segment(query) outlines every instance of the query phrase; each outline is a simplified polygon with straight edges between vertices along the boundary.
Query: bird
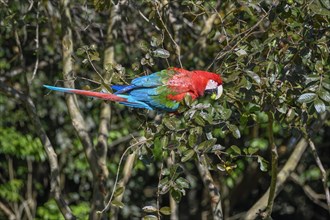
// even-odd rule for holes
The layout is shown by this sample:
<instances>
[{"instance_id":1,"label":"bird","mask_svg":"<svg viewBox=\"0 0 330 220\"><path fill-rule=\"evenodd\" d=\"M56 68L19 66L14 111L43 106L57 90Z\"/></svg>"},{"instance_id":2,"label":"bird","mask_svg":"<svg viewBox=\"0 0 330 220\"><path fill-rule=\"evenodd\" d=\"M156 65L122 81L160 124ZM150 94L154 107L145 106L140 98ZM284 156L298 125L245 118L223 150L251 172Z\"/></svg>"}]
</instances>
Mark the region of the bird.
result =
<instances>
[{"instance_id":1,"label":"bird","mask_svg":"<svg viewBox=\"0 0 330 220\"><path fill-rule=\"evenodd\" d=\"M207 94L211 94L211 98L215 99L219 99L223 92L222 78L219 74L201 70L194 70L190 71L182 68L171 67L166 69L147 75L136 78L132 80L130 85L111 85L111 87L116 93L100 92L96 92L69 88L57 87L46 85L44 87L51 90L67 93L70 93L99 98L100 99L114 101L129 107L169 112L176 112L178 109L185 96L190 95L192 100L195 100Z\"/></svg>"}]
</instances>

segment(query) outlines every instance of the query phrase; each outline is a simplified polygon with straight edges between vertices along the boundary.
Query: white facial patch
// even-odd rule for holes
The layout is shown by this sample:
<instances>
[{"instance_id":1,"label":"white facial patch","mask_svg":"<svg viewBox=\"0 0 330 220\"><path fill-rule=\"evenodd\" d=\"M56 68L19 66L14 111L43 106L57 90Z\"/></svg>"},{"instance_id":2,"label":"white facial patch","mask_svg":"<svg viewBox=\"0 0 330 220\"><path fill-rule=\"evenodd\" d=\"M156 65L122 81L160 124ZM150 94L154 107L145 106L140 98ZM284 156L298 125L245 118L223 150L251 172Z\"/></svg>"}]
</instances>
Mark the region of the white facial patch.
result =
<instances>
[{"instance_id":1,"label":"white facial patch","mask_svg":"<svg viewBox=\"0 0 330 220\"><path fill-rule=\"evenodd\" d=\"M217 88L218 84L217 82L213 80L209 80L206 86L205 90L212 90Z\"/></svg>"}]
</instances>

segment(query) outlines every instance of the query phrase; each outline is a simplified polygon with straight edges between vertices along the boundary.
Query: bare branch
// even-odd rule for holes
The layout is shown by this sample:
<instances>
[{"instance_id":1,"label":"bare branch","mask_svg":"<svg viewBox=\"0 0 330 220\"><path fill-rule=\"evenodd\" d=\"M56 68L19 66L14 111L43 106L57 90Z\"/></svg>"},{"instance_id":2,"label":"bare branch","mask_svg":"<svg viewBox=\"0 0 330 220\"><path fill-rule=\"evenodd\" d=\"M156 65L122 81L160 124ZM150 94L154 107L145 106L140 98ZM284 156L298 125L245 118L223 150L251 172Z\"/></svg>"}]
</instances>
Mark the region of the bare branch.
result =
<instances>
[{"instance_id":1,"label":"bare branch","mask_svg":"<svg viewBox=\"0 0 330 220\"><path fill-rule=\"evenodd\" d=\"M177 203L174 199L172 195L170 194L169 193L170 204L171 214L170 219L173 220L178 220L179 218L179 207ZM173 151L171 151L170 156L167 161L168 167L170 167L174 165L175 163L175 152ZM158 205L158 211L160 207Z\"/></svg>"},{"instance_id":2,"label":"bare branch","mask_svg":"<svg viewBox=\"0 0 330 220\"><path fill-rule=\"evenodd\" d=\"M319 167L322 176L322 180L324 191L325 191L326 199L329 213L330 215L330 194L329 189L327 185L327 174L321 161L319 156L318 155L314 142L309 138L308 141L310 147L312 151L313 155L318 167Z\"/></svg>"},{"instance_id":3,"label":"bare branch","mask_svg":"<svg viewBox=\"0 0 330 220\"><path fill-rule=\"evenodd\" d=\"M328 209L327 204L326 204L319 200L321 199L325 199L325 197L323 194L319 194L314 191L310 186L306 185L300 180L299 176L295 173L291 173L290 178L292 181L300 186L301 186L308 198L310 198L314 203L327 210Z\"/></svg>"},{"instance_id":4,"label":"bare branch","mask_svg":"<svg viewBox=\"0 0 330 220\"><path fill-rule=\"evenodd\" d=\"M66 95L66 101L69 112L72 122L74 128L84 148L85 154L91 170L93 175L93 200L91 206L90 219L98 219L103 216L97 215L97 210L102 208L106 193L103 190L105 189L104 184L107 174L107 170L104 162L100 163L98 155L93 145L92 139L88 132L86 123L78 105L77 100L75 95ZM71 17L69 4L69 0L62 0L60 4L62 31L62 42L63 64L63 72L64 86L70 88L74 88L74 81L72 56L73 52L73 43L71 25Z\"/></svg>"},{"instance_id":5,"label":"bare branch","mask_svg":"<svg viewBox=\"0 0 330 220\"><path fill-rule=\"evenodd\" d=\"M215 185L214 181L209 170L208 171L208 166L205 157L205 155L199 155L198 158L197 167L203 182L208 191L210 197L212 210L213 214L213 219L216 220L222 220L223 218L223 214L221 200L221 196L219 190Z\"/></svg>"},{"instance_id":6,"label":"bare branch","mask_svg":"<svg viewBox=\"0 0 330 220\"><path fill-rule=\"evenodd\" d=\"M114 187L110 196L110 198L103 210L97 212L100 214L101 214L108 210L111 204L112 200L114 196L114 194L117 188L117 184L119 179L119 175L122 162L123 162L124 158L129 151L133 148L137 146L141 145L148 141L150 139L147 139L143 138L143 139L134 144L131 145L127 148L126 149L122 155L119 162L116 174L115 182L114 183Z\"/></svg>"},{"instance_id":7,"label":"bare branch","mask_svg":"<svg viewBox=\"0 0 330 220\"><path fill-rule=\"evenodd\" d=\"M38 70L39 62L39 13L40 5L40 1L38 1L37 5L36 22L36 39L35 37L36 46L35 50L36 54L36 60L34 68L30 82L32 82L35 77Z\"/></svg>"},{"instance_id":8,"label":"bare branch","mask_svg":"<svg viewBox=\"0 0 330 220\"><path fill-rule=\"evenodd\" d=\"M51 187L51 191L60 210L65 218L66 219L76 219L71 210L63 198L61 193L60 184L59 165L58 167L57 155L45 131L44 130L40 120L35 106L31 98L13 88L8 86L4 83L0 81L0 91L4 93L5 95L10 96L24 104L30 118L41 141L43 145L48 158L49 163L50 167L50 173L51 177L50 181Z\"/></svg>"},{"instance_id":9,"label":"bare branch","mask_svg":"<svg viewBox=\"0 0 330 220\"><path fill-rule=\"evenodd\" d=\"M13 220L16 219L15 216L15 214L4 204L0 201L0 210L2 210L4 214L8 217L9 220Z\"/></svg>"},{"instance_id":10,"label":"bare branch","mask_svg":"<svg viewBox=\"0 0 330 220\"><path fill-rule=\"evenodd\" d=\"M268 112L268 128L269 144L271 148L271 166L272 164L271 171L271 182L270 187L267 207L265 213L264 212L265 216L264 218L266 219L270 218L272 212L273 206L274 201L276 193L276 189L278 162L278 158L277 147L275 143L273 131L273 125L274 117L272 112Z\"/></svg>"},{"instance_id":11,"label":"bare branch","mask_svg":"<svg viewBox=\"0 0 330 220\"><path fill-rule=\"evenodd\" d=\"M181 68L183 67L181 60L181 49L177 42L175 41L173 36L172 35L169 31L163 19L159 10L159 5L156 5L156 8L157 14L166 32L169 36L171 40L175 46L176 50L176 55L178 56L178 60Z\"/></svg>"},{"instance_id":12,"label":"bare branch","mask_svg":"<svg viewBox=\"0 0 330 220\"><path fill-rule=\"evenodd\" d=\"M307 147L307 142L305 139L301 139L296 146L284 166L278 174L277 176L277 180L275 194L276 195L279 193L280 189L283 185L289 176L296 168L301 158ZM267 201L269 197L269 190L270 192L269 188L262 197L248 210L244 218L245 219L255 219L259 216L257 215L266 208Z\"/></svg>"}]
</instances>

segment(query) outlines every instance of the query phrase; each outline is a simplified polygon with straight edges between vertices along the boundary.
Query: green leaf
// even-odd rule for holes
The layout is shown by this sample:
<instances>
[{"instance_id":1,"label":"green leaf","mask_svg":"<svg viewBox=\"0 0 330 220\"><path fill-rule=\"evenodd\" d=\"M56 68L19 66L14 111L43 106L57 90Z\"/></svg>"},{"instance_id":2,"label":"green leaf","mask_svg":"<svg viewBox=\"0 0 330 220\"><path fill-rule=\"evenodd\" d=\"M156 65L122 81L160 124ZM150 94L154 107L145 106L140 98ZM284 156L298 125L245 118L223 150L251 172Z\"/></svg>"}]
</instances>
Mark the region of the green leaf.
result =
<instances>
[{"instance_id":1,"label":"green leaf","mask_svg":"<svg viewBox=\"0 0 330 220\"><path fill-rule=\"evenodd\" d=\"M188 139L188 143L190 147L194 147L196 145L197 139L197 135L195 133L191 133L190 135L189 133Z\"/></svg>"},{"instance_id":2,"label":"green leaf","mask_svg":"<svg viewBox=\"0 0 330 220\"><path fill-rule=\"evenodd\" d=\"M142 220L158 220L157 216L153 215L147 215L143 217Z\"/></svg>"},{"instance_id":3,"label":"green leaf","mask_svg":"<svg viewBox=\"0 0 330 220\"><path fill-rule=\"evenodd\" d=\"M237 146L235 145L233 145L230 147L236 154L241 155L241 149Z\"/></svg>"},{"instance_id":4,"label":"green leaf","mask_svg":"<svg viewBox=\"0 0 330 220\"><path fill-rule=\"evenodd\" d=\"M157 49L153 51L153 55L156 57L164 58L165 59L170 57L170 55L169 51L166 50L161 48L157 48Z\"/></svg>"},{"instance_id":5,"label":"green leaf","mask_svg":"<svg viewBox=\"0 0 330 220\"><path fill-rule=\"evenodd\" d=\"M326 111L326 107L324 103L321 99L316 99L314 102L314 107L318 113L322 113Z\"/></svg>"},{"instance_id":6,"label":"green leaf","mask_svg":"<svg viewBox=\"0 0 330 220\"><path fill-rule=\"evenodd\" d=\"M246 72L248 76L252 78L256 83L260 84L261 83L261 79L259 75L258 75L252 71L248 70L244 71Z\"/></svg>"},{"instance_id":7,"label":"green leaf","mask_svg":"<svg viewBox=\"0 0 330 220\"><path fill-rule=\"evenodd\" d=\"M161 141L158 136L156 139L155 137L154 143L154 147L152 148L152 152L155 159L156 160L160 160L162 159L162 155L163 151L161 144Z\"/></svg>"},{"instance_id":8,"label":"green leaf","mask_svg":"<svg viewBox=\"0 0 330 220\"><path fill-rule=\"evenodd\" d=\"M226 168L224 164L217 164L216 166L218 170L222 171L226 171Z\"/></svg>"},{"instance_id":9,"label":"green leaf","mask_svg":"<svg viewBox=\"0 0 330 220\"><path fill-rule=\"evenodd\" d=\"M188 150L183 153L183 157L181 158L181 162L185 162L189 160L194 156L195 152L194 150L190 149Z\"/></svg>"},{"instance_id":10,"label":"green leaf","mask_svg":"<svg viewBox=\"0 0 330 220\"><path fill-rule=\"evenodd\" d=\"M145 206L141 209L145 212L150 213L157 212L158 210L156 207L152 206Z\"/></svg>"},{"instance_id":11,"label":"green leaf","mask_svg":"<svg viewBox=\"0 0 330 220\"><path fill-rule=\"evenodd\" d=\"M169 130L176 130L176 125L174 121L175 120L173 120L169 118L164 118L163 123Z\"/></svg>"},{"instance_id":12,"label":"green leaf","mask_svg":"<svg viewBox=\"0 0 330 220\"><path fill-rule=\"evenodd\" d=\"M94 61L100 61L99 53L96 51L91 52L89 53L90 57L91 60Z\"/></svg>"},{"instance_id":13,"label":"green leaf","mask_svg":"<svg viewBox=\"0 0 330 220\"><path fill-rule=\"evenodd\" d=\"M326 90L325 89L321 89L319 93L319 97L326 102L330 102L330 92L329 92Z\"/></svg>"},{"instance_id":14,"label":"green leaf","mask_svg":"<svg viewBox=\"0 0 330 220\"><path fill-rule=\"evenodd\" d=\"M232 110L231 109L227 109L223 108L221 112L220 111L221 117L223 120L228 120L230 117L232 113Z\"/></svg>"},{"instance_id":15,"label":"green leaf","mask_svg":"<svg viewBox=\"0 0 330 220\"><path fill-rule=\"evenodd\" d=\"M189 188L189 181L182 177L180 177L175 181L180 187L181 188Z\"/></svg>"},{"instance_id":16,"label":"green leaf","mask_svg":"<svg viewBox=\"0 0 330 220\"><path fill-rule=\"evenodd\" d=\"M227 126L228 128L231 132L233 136L237 139L239 139L241 136L240 132L237 126L233 124L228 124Z\"/></svg>"},{"instance_id":17,"label":"green leaf","mask_svg":"<svg viewBox=\"0 0 330 220\"><path fill-rule=\"evenodd\" d=\"M126 187L118 187L115 192L114 195L114 197L118 197L119 196L124 192L125 188Z\"/></svg>"},{"instance_id":18,"label":"green leaf","mask_svg":"<svg viewBox=\"0 0 330 220\"><path fill-rule=\"evenodd\" d=\"M164 215L171 215L171 208L167 206L165 206L161 208L160 209L159 211Z\"/></svg>"},{"instance_id":19,"label":"green leaf","mask_svg":"<svg viewBox=\"0 0 330 220\"><path fill-rule=\"evenodd\" d=\"M168 136L164 135L160 140L162 148L164 149L167 148L169 141L169 140Z\"/></svg>"},{"instance_id":20,"label":"green leaf","mask_svg":"<svg viewBox=\"0 0 330 220\"><path fill-rule=\"evenodd\" d=\"M194 118L195 123L201 126L205 126L205 122L201 116L200 115L196 115Z\"/></svg>"},{"instance_id":21,"label":"green leaf","mask_svg":"<svg viewBox=\"0 0 330 220\"><path fill-rule=\"evenodd\" d=\"M79 56L84 54L86 50L85 48L81 47L77 49L76 54Z\"/></svg>"},{"instance_id":22,"label":"green leaf","mask_svg":"<svg viewBox=\"0 0 330 220\"><path fill-rule=\"evenodd\" d=\"M262 157L258 155L257 158L259 159L257 160L259 164L260 170L266 172L268 169L268 162Z\"/></svg>"},{"instance_id":23,"label":"green leaf","mask_svg":"<svg viewBox=\"0 0 330 220\"><path fill-rule=\"evenodd\" d=\"M111 200L111 205L112 205L119 208L123 208L125 206L123 202L122 204L122 202L117 200L113 200L112 202Z\"/></svg>"},{"instance_id":24,"label":"green leaf","mask_svg":"<svg viewBox=\"0 0 330 220\"><path fill-rule=\"evenodd\" d=\"M187 95L184 97L184 101L187 106L190 107L193 101L191 95Z\"/></svg>"},{"instance_id":25,"label":"green leaf","mask_svg":"<svg viewBox=\"0 0 330 220\"><path fill-rule=\"evenodd\" d=\"M314 93L305 93L303 94L299 97L297 101L301 103L309 103L313 101L315 99L317 95Z\"/></svg>"},{"instance_id":26,"label":"green leaf","mask_svg":"<svg viewBox=\"0 0 330 220\"><path fill-rule=\"evenodd\" d=\"M182 197L182 193L180 191L173 189L170 191L170 193L172 197L176 202L180 202L180 201Z\"/></svg>"},{"instance_id":27,"label":"green leaf","mask_svg":"<svg viewBox=\"0 0 330 220\"><path fill-rule=\"evenodd\" d=\"M247 150L248 154L252 155L253 154L254 154L260 150L257 148L249 147Z\"/></svg>"},{"instance_id":28,"label":"green leaf","mask_svg":"<svg viewBox=\"0 0 330 220\"><path fill-rule=\"evenodd\" d=\"M320 60L316 62L315 67L315 68L318 73L323 73L323 67L322 60L321 62Z\"/></svg>"},{"instance_id":29,"label":"green leaf","mask_svg":"<svg viewBox=\"0 0 330 220\"><path fill-rule=\"evenodd\" d=\"M215 144L217 140L216 138L212 138L212 139L204 141L198 145L197 150L199 150L202 151L200 150L206 151L215 145Z\"/></svg>"},{"instance_id":30,"label":"green leaf","mask_svg":"<svg viewBox=\"0 0 330 220\"><path fill-rule=\"evenodd\" d=\"M320 76L318 75L308 75L304 76L306 80L306 82L307 84L311 82L319 81L320 80Z\"/></svg>"},{"instance_id":31,"label":"green leaf","mask_svg":"<svg viewBox=\"0 0 330 220\"><path fill-rule=\"evenodd\" d=\"M329 91L330 89L330 83L323 82L322 84L324 88L328 89Z\"/></svg>"}]
</instances>

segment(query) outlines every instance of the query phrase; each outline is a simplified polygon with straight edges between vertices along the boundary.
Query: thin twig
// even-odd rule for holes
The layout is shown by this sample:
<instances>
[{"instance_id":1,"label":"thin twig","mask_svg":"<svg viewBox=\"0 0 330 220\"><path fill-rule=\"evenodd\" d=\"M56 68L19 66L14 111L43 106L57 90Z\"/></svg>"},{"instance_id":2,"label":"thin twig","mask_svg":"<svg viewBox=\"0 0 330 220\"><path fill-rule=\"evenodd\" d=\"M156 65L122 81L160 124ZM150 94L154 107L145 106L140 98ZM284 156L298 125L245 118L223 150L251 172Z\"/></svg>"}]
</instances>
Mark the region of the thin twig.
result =
<instances>
[{"instance_id":1,"label":"thin twig","mask_svg":"<svg viewBox=\"0 0 330 220\"><path fill-rule=\"evenodd\" d=\"M157 31L161 31L159 27L154 23L149 20L141 11L142 10L138 10L139 13L141 17L153 26Z\"/></svg>"},{"instance_id":2,"label":"thin twig","mask_svg":"<svg viewBox=\"0 0 330 220\"><path fill-rule=\"evenodd\" d=\"M132 148L136 146L141 145L151 139L145 139L143 140L131 145L127 148L126 149L122 155L119 162L116 174L115 182L114 183L114 187L111 194L110 198L103 210L99 211L96 212L100 214L101 214L107 210L108 210L112 200L117 187L121 165L125 156Z\"/></svg>"},{"instance_id":3,"label":"thin twig","mask_svg":"<svg viewBox=\"0 0 330 220\"><path fill-rule=\"evenodd\" d=\"M96 68L93 63L91 59L88 51L86 51L87 57L89 62L94 70L102 81L103 84L107 84L106 83L104 79L97 69Z\"/></svg>"},{"instance_id":4,"label":"thin twig","mask_svg":"<svg viewBox=\"0 0 330 220\"><path fill-rule=\"evenodd\" d=\"M160 184L162 178L162 174L164 166L164 162L162 161L160 169L160 172L158 178L157 194L156 202L157 214L157 216L158 220L162 219L161 218L160 209L160 190L161 192L160 187L161 189Z\"/></svg>"},{"instance_id":5,"label":"thin twig","mask_svg":"<svg viewBox=\"0 0 330 220\"><path fill-rule=\"evenodd\" d=\"M278 158L277 147L275 143L274 138L273 129L274 117L272 112L268 112L268 128L269 144L271 148L271 166L272 164L271 171L271 181L269 194L267 208L266 207L265 219L269 219L271 215L273 207L273 205L276 193L276 189L278 162Z\"/></svg>"},{"instance_id":6,"label":"thin twig","mask_svg":"<svg viewBox=\"0 0 330 220\"><path fill-rule=\"evenodd\" d=\"M181 60L181 49L177 42L174 39L172 35L169 31L166 25L163 20L159 10L158 6L156 6L156 10L159 18L165 30L169 36L171 40L174 44L176 49L176 55L177 53L179 63L181 68L183 67Z\"/></svg>"},{"instance_id":7,"label":"thin twig","mask_svg":"<svg viewBox=\"0 0 330 220\"><path fill-rule=\"evenodd\" d=\"M205 155L198 155L198 158L197 167L203 182L208 191L210 197L212 210L213 214L213 219L216 220L222 220L223 218L223 214L221 200L221 196L219 190L215 185L214 181L209 170L208 171L208 166L206 160Z\"/></svg>"},{"instance_id":8,"label":"thin twig","mask_svg":"<svg viewBox=\"0 0 330 220\"><path fill-rule=\"evenodd\" d=\"M5 204L0 201L0 211L1 209L3 213L7 216L9 220L14 220L15 218L16 220L15 215L10 208L5 205Z\"/></svg>"},{"instance_id":9,"label":"thin twig","mask_svg":"<svg viewBox=\"0 0 330 220\"><path fill-rule=\"evenodd\" d=\"M8 96L10 96L24 104L29 116L41 141L43 145L48 158L49 163L50 167L50 190L53 195L58 206L65 219L76 219L67 203L65 201L61 193L60 184L59 165L58 167L57 155L45 131L44 130L36 109L34 103L30 97L15 89L6 85L6 84L0 81L0 90Z\"/></svg>"},{"instance_id":10,"label":"thin twig","mask_svg":"<svg viewBox=\"0 0 330 220\"><path fill-rule=\"evenodd\" d=\"M314 191L310 186L306 185L300 180L299 176L295 173L291 173L290 178L294 183L298 184L302 188L309 199L319 206L327 210L328 208L327 204L319 200L321 199L325 199L325 197L323 194L319 194Z\"/></svg>"},{"instance_id":11,"label":"thin twig","mask_svg":"<svg viewBox=\"0 0 330 220\"><path fill-rule=\"evenodd\" d=\"M35 77L38 70L39 62L39 13L40 5L40 1L38 1L37 5L36 22L36 39L35 37L36 46L35 50L36 56L36 61L34 67L34 68L30 82L31 83Z\"/></svg>"},{"instance_id":12,"label":"thin twig","mask_svg":"<svg viewBox=\"0 0 330 220\"><path fill-rule=\"evenodd\" d=\"M319 167L322 177L322 181L326 197L326 198L328 209L329 215L330 213L330 194L329 189L327 185L327 174L321 161L319 156L318 155L314 142L309 138L308 137L308 142L313 154L315 160L318 167Z\"/></svg>"},{"instance_id":13,"label":"thin twig","mask_svg":"<svg viewBox=\"0 0 330 220\"><path fill-rule=\"evenodd\" d=\"M277 179L277 181L275 193L276 195L279 193L280 189L288 178L291 173L295 170L301 158L307 147L307 142L305 139L301 139L295 147L289 158L286 162L284 166L278 174ZM269 188L258 201L249 209L244 217L244 219L248 220L253 219L257 219L258 216L261 210L262 212L266 207L267 201L269 197L269 190L270 192Z\"/></svg>"},{"instance_id":14,"label":"thin twig","mask_svg":"<svg viewBox=\"0 0 330 220\"><path fill-rule=\"evenodd\" d=\"M170 218L172 220L177 220L179 219L178 206L177 202L175 200L171 194L169 194L170 204L171 215ZM167 161L168 167L170 167L174 165L175 163L175 152L173 151L171 151L170 156ZM159 211L159 207L158 205L158 209Z\"/></svg>"},{"instance_id":15,"label":"thin twig","mask_svg":"<svg viewBox=\"0 0 330 220\"><path fill-rule=\"evenodd\" d=\"M227 42L227 46L231 46L229 44L235 41L239 36L244 35L241 39L236 42L229 50L225 51L226 52L221 51L217 54L211 63L207 68L208 69L218 60L222 59L226 54L231 53L232 53L235 48L244 40L248 38L253 32L252 31L257 28L260 25L261 21L262 23L267 16L268 18L268 15L269 11L263 16L262 16L260 20L253 26L245 31L238 34L228 43Z\"/></svg>"}]
</instances>

